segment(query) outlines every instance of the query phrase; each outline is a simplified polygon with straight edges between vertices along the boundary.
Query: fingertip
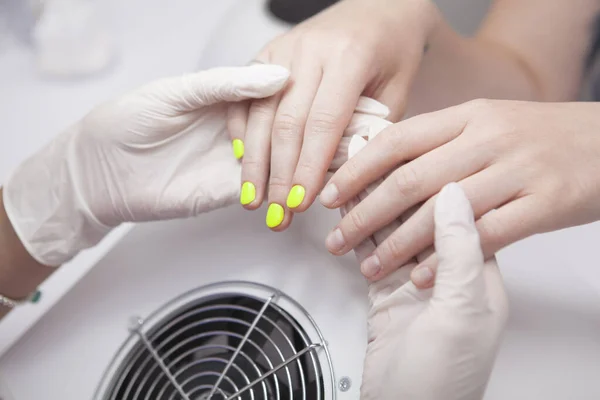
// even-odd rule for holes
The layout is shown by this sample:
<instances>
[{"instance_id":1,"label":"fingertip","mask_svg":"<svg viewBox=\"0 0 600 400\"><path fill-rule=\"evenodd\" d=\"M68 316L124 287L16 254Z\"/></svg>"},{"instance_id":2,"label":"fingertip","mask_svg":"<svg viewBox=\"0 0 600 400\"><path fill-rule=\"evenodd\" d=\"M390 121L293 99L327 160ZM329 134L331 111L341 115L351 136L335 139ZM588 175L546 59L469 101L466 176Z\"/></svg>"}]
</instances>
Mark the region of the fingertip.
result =
<instances>
[{"instance_id":1,"label":"fingertip","mask_svg":"<svg viewBox=\"0 0 600 400\"><path fill-rule=\"evenodd\" d=\"M260 76L269 75L273 80L286 81L290 76L290 70L284 66L276 64L258 63L254 63L246 67L256 71Z\"/></svg>"},{"instance_id":2,"label":"fingertip","mask_svg":"<svg viewBox=\"0 0 600 400\"><path fill-rule=\"evenodd\" d=\"M256 200L256 186L251 182L246 181L242 185L240 193L240 204L246 208L252 207Z\"/></svg>"},{"instance_id":3,"label":"fingertip","mask_svg":"<svg viewBox=\"0 0 600 400\"><path fill-rule=\"evenodd\" d=\"M435 219L436 227L443 230L448 229L455 225L463 226L467 228L471 231L476 231L473 212L471 205L462 188L456 183L449 183L441 190L436 201L435 208Z\"/></svg>"},{"instance_id":4,"label":"fingertip","mask_svg":"<svg viewBox=\"0 0 600 400\"><path fill-rule=\"evenodd\" d=\"M382 273L383 268L381 262L379 258L375 253L362 262L360 268L363 275L367 278L372 280Z\"/></svg>"},{"instance_id":5,"label":"fingertip","mask_svg":"<svg viewBox=\"0 0 600 400\"><path fill-rule=\"evenodd\" d=\"M331 182L324 187L319 196L319 200L322 205L328 208L336 208L337 203L339 198L339 190L336 184Z\"/></svg>"},{"instance_id":6,"label":"fingertip","mask_svg":"<svg viewBox=\"0 0 600 400\"><path fill-rule=\"evenodd\" d=\"M249 76L248 82L250 87L256 86L263 87L265 91L264 94L269 95L275 94L283 88L289 79L290 75L290 71L286 68L280 65L272 64L254 64L243 68L247 69Z\"/></svg>"},{"instance_id":7,"label":"fingertip","mask_svg":"<svg viewBox=\"0 0 600 400\"><path fill-rule=\"evenodd\" d=\"M416 287L420 289L426 289L432 287L434 282L435 275L432 269L426 266L422 266L414 269L411 273L411 280Z\"/></svg>"},{"instance_id":8,"label":"fingertip","mask_svg":"<svg viewBox=\"0 0 600 400\"><path fill-rule=\"evenodd\" d=\"M330 232L327 237L325 241L326 247L331 254L336 255L342 255L346 254L348 250L346 248L346 242L342 232L339 228L336 228Z\"/></svg>"},{"instance_id":9,"label":"fingertip","mask_svg":"<svg viewBox=\"0 0 600 400\"><path fill-rule=\"evenodd\" d=\"M277 203L270 203L266 214L265 221L267 226L271 231L276 232L281 232L285 230L289 227L291 223L293 218L293 214L285 209L281 204Z\"/></svg>"},{"instance_id":10,"label":"fingertip","mask_svg":"<svg viewBox=\"0 0 600 400\"><path fill-rule=\"evenodd\" d=\"M303 203L305 202L306 190L304 186L299 184L293 185L288 194L286 202L287 207L295 212L299 212L304 211Z\"/></svg>"},{"instance_id":11,"label":"fingertip","mask_svg":"<svg viewBox=\"0 0 600 400\"><path fill-rule=\"evenodd\" d=\"M236 159L241 160L243 157L245 152L245 148L244 141L238 138L232 140L232 148L234 156Z\"/></svg>"}]
</instances>

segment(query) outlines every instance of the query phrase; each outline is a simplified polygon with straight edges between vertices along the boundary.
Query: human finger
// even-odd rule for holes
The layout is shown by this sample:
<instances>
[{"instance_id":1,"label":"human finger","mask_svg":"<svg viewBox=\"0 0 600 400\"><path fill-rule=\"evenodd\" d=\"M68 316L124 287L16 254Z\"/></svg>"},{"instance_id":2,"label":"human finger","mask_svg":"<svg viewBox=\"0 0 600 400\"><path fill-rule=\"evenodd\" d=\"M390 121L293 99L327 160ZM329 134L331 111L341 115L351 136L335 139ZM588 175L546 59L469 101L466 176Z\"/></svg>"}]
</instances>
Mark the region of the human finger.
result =
<instances>
[{"instance_id":1,"label":"human finger","mask_svg":"<svg viewBox=\"0 0 600 400\"><path fill-rule=\"evenodd\" d=\"M482 169L489 160L487 152L473 151L470 141L461 141L457 139L445 144L402 166L395 171L372 193L343 218L331 234L337 239L328 245L328 250L334 254L344 254L367 236L380 229L401 215L412 206L431 197L449 182L458 181L473 174ZM459 154L462 162L455 162ZM367 151L368 145L361 151Z\"/></svg>"},{"instance_id":2,"label":"human finger","mask_svg":"<svg viewBox=\"0 0 600 400\"><path fill-rule=\"evenodd\" d=\"M417 211L383 242L379 244L373 255L374 259L365 262L360 268L369 279L381 279L401 266L420 252L433 244L434 240L434 211L437 195L426 201ZM492 166L466 178L459 183L472 205L474 213L477 218L489 211L500 206L515 197L523 189L523 183L518 177L514 179L506 179L506 176L511 176L503 166L499 165Z\"/></svg>"},{"instance_id":3,"label":"human finger","mask_svg":"<svg viewBox=\"0 0 600 400\"><path fill-rule=\"evenodd\" d=\"M329 64L324 71L322 80L315 97L306 124L301 151L292 179L292 187L287 197L287 206L295 212L303 212L311 205L322 187L322 182L332 160L339 141L351 119L360 97L367 83L368 77L365 66L342 59L337 62Z\"/></svg>"},{"instance_id":4,"label":"human finger","mask_svg":"<svg viewBox=\"0 0 600 400\"><path fill-rule=\"evenodd\" d=\"M242 188L240 200L241 204L246 208L252 210L258 208L262 203L265 196L269 171L270 139L271 127L274 119L275 113L274 111L280 99L280 94L270 98L253 101L249 108L249 113L244 142L244 155L242 159Z\"/></svg>"},{"instance_id":5,"label":"human finger","mask_svg":"<svg viewBox=\"0 0 600 400\"><path fill-rule=\"evenodd\" d=\"M253 210L258 208L264 200L269 175L270 157L270 143L272 127L276 111L282 96L282 90L273 96L267 98L255 100L250 103L244 138L244 152L242 160L242 185L240 197L240 202L246 209ZM268 52L262 52L253 63L253 67L259 67L264 63L283 65L289 71L289 60L284 54L280 54L275 58Z\"/></svg>"},{"instance_id":6,"label":"human finger","mask_svg":"<svg viewBox=\"0 0 600 400\"><path fill-rule=\"evenodd\" d=\"M271 141L270 174L268 192L269 201L286 208L286 201L292 185L292 178L297 165L304 139L304 133L307 120L322 77L322 68L314 57L300 57L295 60L292 70L294 78L286 90L279 104L273 125ZM288 226L282 221L276 227L282 230ZM301 194L296 190L295 194ZM291 211L285 210L286 214Z\"/></svg>"},{"instance_id":7,"label":"human finger","mask_svg":"<svg viewBox=\"0 0 600 400\"><path fill-rule=\"evenodd\" d=\"M485 258L489 258L506 246L537 233L542 222L542 215L539 211L540 205L531 194L516 199L499 208L485 214L477 221L476 225L480 234L481 247ZM419 288L428 288L434 284L434 278L437 271L438 263L437 254L432 254L416 268L411 275L412 282ZM427 272L416 272L423 269Z\"/></svg>"},{"instance_id":8,"label":"human finger","mask_svg":"<svg viewBox=\"0 0 600 400\"><path fill-rule=\"evenodd\" d=\"M238 159L242 158L244 154L244 140L250 104L249 100L229 104L227 115L227 129L231 139L234 156Z\"/></svg>"},{"instance_id":9,"label":"human finger","mask_svg":"<svg viewBox=\"0 0 600 400\"><path fill-rule=\"evenodd\" d=\"M372 182L396 167L400 163L412 160L451 141L461 134L466 125L467 115L459 105L433 113L420 115L393 125L387 128L370 141L369 145L364 148L337 171L321 193L320 200L323 205L329 208L336 208L354 196Z\"/></svg>"}]
</instances>

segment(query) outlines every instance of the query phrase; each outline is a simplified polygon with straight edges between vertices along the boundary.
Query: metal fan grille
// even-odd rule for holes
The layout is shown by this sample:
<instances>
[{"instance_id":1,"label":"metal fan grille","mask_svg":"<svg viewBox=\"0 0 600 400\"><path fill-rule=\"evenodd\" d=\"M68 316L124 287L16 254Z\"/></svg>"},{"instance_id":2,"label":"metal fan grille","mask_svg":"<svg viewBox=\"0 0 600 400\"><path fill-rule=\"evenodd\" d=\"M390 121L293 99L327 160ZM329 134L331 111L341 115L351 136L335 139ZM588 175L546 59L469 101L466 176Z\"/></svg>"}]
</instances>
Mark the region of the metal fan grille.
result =
<instances>
[{"instance_id":1,"label":"metal fan grille","mask_svg":"<svg viewBox=\"0 0 600 400\"><path fill-rule=\"evenodd\" d=\"M296 305L291 299L273 289L259 285L242 283L242 287L252 286L261 290L248 295L240 290L240 284L231 283L237 290L208 294L205 287L187 295L188 301L177 301L177 306L155 323L136 318L132 321L129 345L122 348L105 377L106 385L97 399L110 400L234 400L269 400L324 399L327 385L325 379L334 380L327 347L314 322L299 305L297 311L301 311L311 323L307 331L280 303Z\"/></svg>"}]
</instances>

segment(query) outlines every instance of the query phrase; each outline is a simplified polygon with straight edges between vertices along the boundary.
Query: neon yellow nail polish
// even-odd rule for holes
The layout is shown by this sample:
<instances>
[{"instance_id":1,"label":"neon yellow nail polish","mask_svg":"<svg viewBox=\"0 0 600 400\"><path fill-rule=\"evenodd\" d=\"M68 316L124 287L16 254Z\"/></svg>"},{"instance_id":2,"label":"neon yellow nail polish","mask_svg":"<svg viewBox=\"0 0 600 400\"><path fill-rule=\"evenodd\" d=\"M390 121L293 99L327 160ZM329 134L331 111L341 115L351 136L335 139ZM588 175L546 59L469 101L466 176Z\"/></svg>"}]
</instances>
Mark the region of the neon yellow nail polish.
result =
<instances>
[{"instance_id":1,"label":"neon yellow nail polish","mask_svg":"<svg viewBox=\"0 0 600 400\"><path fill-rule=\"evenodd\" d=\"M299 185L294 185L291 189L288 195L286 205L287 203L288 208L295 208L299 206L300 206L304 199L305 195L305 189L303 186Z\"/></svg>"},{"instance_id":2,"label":"neon yellow nail polish","mask_svg":"<svg viewBox=\"0 0 600 400\"><path fill-rule=\"evenodd\" d=\"M273 203L269 205L266 217L266 225L270 228L274 228L280 225L284 218L284 209L281 205L276 203Z\"/></svg>"},{"instance_id":3,"label":"neon yellow nail polish","mask_svg":"<svg viewBox=\"0 0 600 400\"><path fill-rule=\"evenodd\" d=\"M256 194L256 189L254 184L250 182L244 182L242 186L241 192L240 195L240 203L243 205L247 205L251 203L255 200Z\"/></svg>"},{"instance_id":4,"label":"neon yellow nail polish","mask_svg":"<svg viewBox=\"0 0 600 400\"><path fill-rule=\"evenodd\" d=\"M232 144L234 155L237 159L241 159L244 155L245 148L244 147L244 142L240 139L233 139Z\"/></svg>"}]
</instances>

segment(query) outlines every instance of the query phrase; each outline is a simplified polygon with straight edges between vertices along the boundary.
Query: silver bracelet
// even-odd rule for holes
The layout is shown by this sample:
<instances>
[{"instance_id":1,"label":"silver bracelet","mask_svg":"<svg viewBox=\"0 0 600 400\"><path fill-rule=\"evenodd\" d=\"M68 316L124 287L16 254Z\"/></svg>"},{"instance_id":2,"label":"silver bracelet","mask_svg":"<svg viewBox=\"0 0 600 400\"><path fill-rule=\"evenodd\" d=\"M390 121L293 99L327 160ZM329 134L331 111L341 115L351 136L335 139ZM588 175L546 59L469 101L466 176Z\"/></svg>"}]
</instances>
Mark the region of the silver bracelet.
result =
<instances>
[{"instance_id":1,"label":"silver bracelet","mask_svg":"<svg viewBox=\"0 0 600 400\"><path fill-rule=\"evenodd\" d=\"M26 297L22 299L12 299L4 295L0 294L0 306L12 309L20 305L27 303L38 303L41 298L41 291L37 289Z\"/></svg>"}]
</instances>

